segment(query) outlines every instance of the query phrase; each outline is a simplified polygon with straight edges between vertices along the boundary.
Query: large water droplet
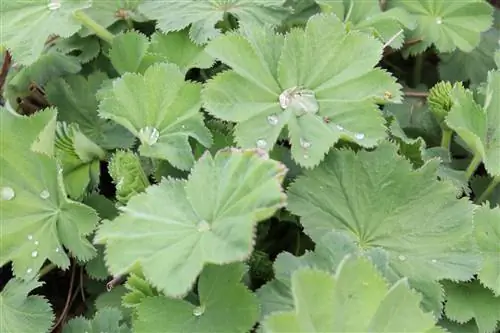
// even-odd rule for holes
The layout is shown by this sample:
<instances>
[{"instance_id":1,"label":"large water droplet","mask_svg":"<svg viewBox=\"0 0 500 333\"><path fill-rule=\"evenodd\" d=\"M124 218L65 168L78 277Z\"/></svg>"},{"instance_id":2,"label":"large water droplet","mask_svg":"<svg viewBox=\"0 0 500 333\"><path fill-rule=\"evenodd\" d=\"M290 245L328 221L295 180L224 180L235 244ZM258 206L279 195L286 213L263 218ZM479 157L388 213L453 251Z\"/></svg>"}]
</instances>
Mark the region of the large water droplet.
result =
<instances>
[{"instance_id":1,"label":"large water droplet","mask_svg":"<svg viewBox=\"0 0 500 333\"><path fill-rule=\"evenodd\" d=\"M48 199L50 196L50 195L49 191L45 190L43 190L40 194L40 198L44 199Z\"/></svg>"},{"instance_id":2,"label":"large water droplet","mask_svg":"<svg viewBox=\"0 0 500 333\"><path fill-rule=\"evenodd\" d=\"M300 144L302 148L307 149L311 147L311 143L302 138L300 138Z\"/></svg>"},{"instance_id":3,"label":"large water droplet","mask_svg":"<svg viewBox=\"0 0 500 333\"><path fill-rule=\"evenodd\" d=\"M138 136L142 143L150 146L154 144L158 141L160 135L159 130L153 127L147 126L146 127L141 129Z\"/></svg>"},{"instance_id":4,"label":"large water droplet","mask_svg":"<svg viewBox=\"0 0 500 333\"><path fill-rule=\"evenodd\" d=\"M0 190L0 200L5 201L12 200L15 196L15 191L10 187L2 187Z\"/></svg>"},{"instance_id":5,"label":"large water droplet","mask_svg":"<svg viewBox=\"0 0 500 333\"><path fill-rule=\"evenodd\" d=\"M33 236L31 235L29 235L27 236L28 240L32 240L33 238Z\"/></svg>"},{"instance_id":6,"label":"large water droplet","mask_svg":"<svg viewBox=\"0 0 500 333\"><path fill-rule=\"evenodd\" d=\"M258 141L257 139L256 145L258 148L265 149L267 146L267 141L263 139L259 139Z\"/></svg>"},{"instance_id":7,"label":"large water droplet","mask_svg":"<svg viewBox=\"0 0 500 333\"><path fill-rule=\"evenodd\" d=\"M292 106L294 111L298 116L305 113L317 113L319 110L319 104L316 99L314 91L298 87L294 87L284 90L279 96L279 102L282 109L286 109Z\"/></svg>"},{"instance_id":8,"label":"large water droplet","mask_svg":"<svg viewBox=\"0 0 500 333\"><path fill-rule=\"evenodd\" d=\"M61 2L60 4L59 0L52 0L47 6L49 10L56 10L60 8L61 6Z\"/></svg>"},{"instance_id":9,"label":"large water droplet","mask_svg":"<svg viewBox=\"0 0 500 333\"><path fill-rule=\"evenodd\" d=\"M198 306L193 309L193 315L197 317L201 316L204 312L205 311L205 307L203 306Z\"/></svg>"},{"instance_id":10,"label":"large water droplet","mask_svg":"<svg viewBox=\"0 0 500 333\"><path fill-rule=\"evenodd\" d=\"M271 115L267 117L267 120L270 125L274 126L278 124L279 120L277 116L275 115Z\"/></svg>"},{"instance_id":11,"label":"large water droplet","mask_svg":"<svg viewBox=\"0 0 500 333\"><path fill-rule=\"evenodd\" d=\"M205 232L210 230L211 228L210 224L206 221L204 220L202 220L198 223L197 228L199 232Z\"/></svg>"},{"instance_id":12,"label":"large water droplet","mask_svg":"<svg viewBox=\"0 0 500 333\"><path fill-rule=\"evenodd\" d=\"M35 258L38 256L38 252L37 251L33 251L31 254L32 257Z\"/></svg>"},{"instance_id":13,"label":"large water droplet","mask_svg":"<svg viewBox=\"0 0 500 333\"><path fill-rule=\"evenodd\" d=\"M436 23L439 25L442 24L442 18L441 17L437 17L436 19Z\"/></svg>"},{"instance_id":14,"label":"large water droplet","mask_svg":"<svg viewBox=\"0 0 500 333\"><path fill-rule=\"evenodd\" d=\"M356 133L355 136L356 139L360 140L364 139L365 135L362 133Z\"/></svg>"},{"instance_id":15,"label":"large water droplet","mask_svg":"<svg viewBox=\"0 0 500 333\"><path fill-rule=\"evenodd\" d=\"M406 259L407 258L403 255L399 255L398 258L400 261L405 261Z\"/></svg>"}]
</instances>

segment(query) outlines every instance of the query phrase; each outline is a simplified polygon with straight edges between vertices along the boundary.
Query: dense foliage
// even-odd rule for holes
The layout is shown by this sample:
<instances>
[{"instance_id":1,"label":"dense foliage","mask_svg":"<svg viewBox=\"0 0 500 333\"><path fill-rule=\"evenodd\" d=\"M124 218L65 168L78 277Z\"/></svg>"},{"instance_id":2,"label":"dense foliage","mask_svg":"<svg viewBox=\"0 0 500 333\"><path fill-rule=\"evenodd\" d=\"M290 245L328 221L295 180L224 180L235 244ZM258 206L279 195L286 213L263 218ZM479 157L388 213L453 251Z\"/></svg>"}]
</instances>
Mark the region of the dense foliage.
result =
<instances>
[{"instance_id":1,"label":"dense foliage","mask_svg":"<svg viewBox=\"0 0 500 333\"><path fill-rule=\"evenodd\" d=\"M1 333L166 332L283 332L496 332L500 326L500 21L500 9L486 0L177 0L9 0L0 6L2 68L0 74L2 101L0 111L0 329Z\"/></svg>"}]
</instances>

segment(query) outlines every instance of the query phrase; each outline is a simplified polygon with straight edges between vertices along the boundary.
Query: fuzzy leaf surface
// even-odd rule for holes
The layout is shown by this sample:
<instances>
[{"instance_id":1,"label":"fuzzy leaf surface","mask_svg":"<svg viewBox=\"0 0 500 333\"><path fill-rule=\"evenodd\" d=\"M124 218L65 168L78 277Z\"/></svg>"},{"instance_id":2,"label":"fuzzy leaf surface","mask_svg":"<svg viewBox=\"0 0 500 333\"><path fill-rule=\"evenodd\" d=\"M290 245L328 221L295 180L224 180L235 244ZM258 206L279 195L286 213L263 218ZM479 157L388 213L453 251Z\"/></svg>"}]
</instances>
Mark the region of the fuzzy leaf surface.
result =
<instances>
[{"instance_id":1,"label":"fuzzy leaf surface","mask_svg":"<svg viewBox=\"0 0 500 333\"><path fill-rule=\"evenodd\" d=\"M148 187L145 192L132 197L126 207L122 207L122 214L113 221L102 224L97 233L95 241L99 243L106 243L106 261L111 274L120 274L130 270L136 263L141 264L145 277L168 296L178 297L186 294L206 263L222 264L242 260L248 257L252 250L256 223L273 215L275 211L284 205L286 198L281 189L285 168L280 163L260 155L262 152L250 150L242 151L228 149L219 152L213 157L208 153L198 160L191 173L188 180L165 179L159 184Z\"/></svg>"},{"instance_id":2,"label":"fuzzy leaf surface","mask_svg":"<svg viewBox=\"0 0 500 333\"><path fill-rule=\"evenodd\" d=\"M491 289L496 296L500 297L500 207L498 206L492 210L487 206L481 206L475 213L474 218L476 239L483 256L482 266L478 276L480 282L485 286Z\"/></svg>"},{"instance_id":3,"label":"fuzzy leaf surface","mask_svg":"<svg viewBox=\"0 0 500 333\"><path fill-rule=\"evenodd\" d=\"M451 52L457 49L467 52L472 51L480 42L481 33L489 29L493 22L493 7L485 1L469 0L458 1L451 3L445 0L435 0L431 1L425 0L387 0L388 8L401 8L414 15L417 22L417 28L411 32L408 37L412 39L419 38L423 41L407 48L410 54L417 54L422 52L433 44L441 52Z\"/></svg>"},{"instance_id":4,"label":"fuzzy leaf surface","mask_svg":"<svg viewBox=\"0 0 500 333\"><path fill-rule=\"evenodd\" d=\"M46 40L52 35L58 35L62 37L68 37L77 32L81 27L80 23L72 17L74 11L89 7L89 1L85 0L60 0L56 1L36 0L26 0L24 1L10 1L2 2L2 9L0 12L0 23L2 21L1 44L6 46L12 53L15 60L24 65L30 65L39 57L43 50ZM60 5L56 10L51 10L51 1Z\"/></svg>"},{"instance_id":5,"label":"fuzzy leaf surface","mask_svg":"<svg viewBox=\"0 0 500 333\"><path fill-rule=\"evenodd\" d=\"M265 333L317 332L436 332L435 320L431 314L423 312L419 306L421 296L410 289L405 279L400 280L390 288L372 264L364 258L353 259L348 256L342 262L335 275L324 271L307 268L302 268L294 272L291 279L292 290L295 307L294 311L275 313L266 318L263 324Z\"/></svg>"},{"instance_id":6,"label":"fuzzy leaf surface","mask_svg":"<svg viewBox=\"0 0 500 333\"><path fill-rule=\"evenodd\" d=\"M28 296L29 293L44 283L33 280L26 282L13 278L7 282L0 294L0 329L2 333L49 333L54 317L51 306L44 297L33 295Z\"/></svg>"},{"instance_id":7,"label":"fuzzy leaf surface","mask_svg":"<svg viewBox=\"0 0 500 333\"><path fill-rule=\"evenodd\" d=\"M244 30L243 35L227 34L207 44L207 52L232 68L216 76L206 84L203 94L204 107L210 113L223 120L237 123L234 133L237 143L244 148L255 147L271 150L284 128L288 130L293 159L300 165L309 168L316 166L332 146L342 138L353 141L364 147L375 147L386 135L383 118L375 102L389 96L391 101L397 102L401 100L400 87L388 73L379 68L374 68L381 58L382 44L364 33L353 31L346 32L346 27L334 14L313 16L308 22L304 31L294 29L284 37L266 29L253 28Z\"/></svg>"},{"instance_id":8,"label":"fuzzy leaf surface","mask_svg":"<svg viewBox=\"0 0 500 333\"><path fill-rule=\"evenodd\" d=\"M189 33L191 40L198 44L202 44L215 37L220 35L221 31L214 26L223 19L225 14L231 14L237 17L240 25L251 24L271 24L276 25L280 23L285 16L286 12L282 6L285 0L265 0L261 1L245 0L215 0L207 1L187 0L178 3L174 2L170 2L167 8L162 1L146 0L139 6L139 11L149 18L158 21L158 28L164 32L178 31L190 26Z\"/></svg>"},{"instance_id":9,"label":"fuzzy leaf surface","mask_svg":"<svg viewBox=\"0 0 500 333\"><path fill-rule=\"evenodd\" d=\"M458 284L447 281L444 284L447 300L444 311L447 317L452 320L461 323L465 323L472 319L474 319L480 333L494 333L500 319L500 298L494 296L490 290L484 287L476 280L466 284L464 283Z\"/></svg>"},{"instance_id":10,"label":"fuzzy leaf surface","mask_svg":"<svg viewBox=\"0 0 500 333\"><path fill-rule=\"evenodd\" d=\"M203 116L200 111L201 103L200 95L201 85L197 83L184 81L184 75L177 66L172 64L163 63L150 66L143 75L132 73L127 73L113 82L112 89L106 91L99 105L99 113L101 117L112 120L123 126L141 140L139 151L142 156L163 159L180 169L186 170L193 166L194 158L188 140L191 136L208 148L212 143L211 132L204 125Z\"/></svg>"},{"instance_id":11,"label":"fuzzy leaf surface","mask_svg":"<svg viewBox=\"0 0 500 333\"><path fill-rule=\"evenodd\" d=\"M398 155L396 146L385 142L372 152L361 151L357 154L349 150L334 151L328 155L324 162L319 167L300 176L289 188L289 210L300 217L305 232L315 240L319 240L324 234L334 231L341 231L352 235L361 250L378 249L386 251L389 257L389 267L397 277L407 277L413 281L437 281L444 278L459 280L469 280L478 269L479 255L474 247L472 218L474 206L465 198L457 200L455 187L449 182L441 182L436 179L439 161L435 159L428 162L418 169L414 171L410 162ZM425 206L425 215L421 212Z\"/></svg>"},{"instance_id":12,"label":"fuzzy leaf surface","mask_svg":"<svg viewBox=\"0 0 500 333\"><path fill-rule=\"evenodd\" d=\"M475 101L472 91L468 90L455 89L452 93L453 106L446 119L447 125L457 133L474 153L479 155L482 159L486 169L491 176L500 176L500 74L500 70L488 72L487 85L484 94L484 102L482 106Z\"/></svg>"},{"instance_id":13,"label":"fuzzy leaf surface","mask_svg":"<svg viewBox=\"0 0 500 333\"><path fill-rule=\"evenodd\" d=\"M147 298L139 306L137 310L137 319L134 324L134 331L138 333L189 333L193 332L204 333L216 332L221 333L245 333L249 331L258 319L259 308L256 296L240 282L245 269L240 262L221 266L207 265L202 272L198 283L199 305L197 306L185 300L168 298L160 296Z\"/></svg>"},{"instance_id":14,"label":"fuzzy leaf surface","mask_svg":"<svg viewBox=\"0 0 500 333\"><path fill-rule=\"evenodd\" d=\"M47 259L59 267L67 268L70 262L62 246L70 250L72 255L83 261L90 259L95 255L95 250L85 237L92 232L98 221L97 213L91 208L81 203L68 199L65 192L62 175L55 159L47 154L46 145L53 146L54 127L57 114L55 109L47 109L29 117L17 117L1 107L0 112L0 166L0 188L2 193L0 209L2 220L2 227L0 231L0 266L12 261L15 275L23 279L32 279Z\"/></svg>"}]
</instances>

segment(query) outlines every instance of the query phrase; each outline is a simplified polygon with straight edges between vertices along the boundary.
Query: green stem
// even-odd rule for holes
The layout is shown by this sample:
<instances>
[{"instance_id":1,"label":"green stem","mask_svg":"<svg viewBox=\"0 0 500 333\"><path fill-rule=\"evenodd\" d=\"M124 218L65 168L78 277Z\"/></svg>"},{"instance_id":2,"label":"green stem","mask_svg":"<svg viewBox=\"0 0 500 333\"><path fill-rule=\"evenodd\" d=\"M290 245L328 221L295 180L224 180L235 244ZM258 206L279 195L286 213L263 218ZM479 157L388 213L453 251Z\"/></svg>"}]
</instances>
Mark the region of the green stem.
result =
<instances>
[{"instance_id":1,"label":"green stem","mask_svg":"<svg viewBox=\"0 0 500 333\"><path fill-rule=\"evenodd\" d=\"M453 131L449 129L443 129L442 132L441 143L441 147L449 151L453 133Z\"/></svg>"},{"instance_id":2,"label":"green stem","mask_svg":"<svg viewBox=\"0 0 500 333\"><path fill-rule=\"evenodd\" d=\"M42 277L53 270L54 269L58 267L55 264L51 263L50 263L45 266L39 271L39 275L40 279Z\"/></svg>"},{"instance_id":3,"label":"green stem","mask_svg":"<svg viewBox=\"0 0 500 333\"><path fill-rule=\"evenodd\" d=\"M99 37L103 40L111 44L114 36L111 32L104 27L98 23L85 13L80 10L78 10L73 13L74 18L79 21L82 25L86 27L95 33Z\"/></svg>"},{"instance_id":4,"label":"green stem","mask_svg":"<svg viewBox=\"0 0 500 333\"><path fill-rule=\"evenodd\" d=\"M493 178L486 189L480 196L480 197L475 200L475 204L479 204L486 200L491 194L495 188L500 182L500 177L498 176Z\"/></svg>"},{"instance_id":5,"label":"green stem","mask_svg":"<svg viewBox=\"0 0 500 333\"><path fill-rule=\"evenodd\" d=\"M466 170L465 174L467 179L469 180L472 176L475 171L481 162L482 160L481 156L479 154L475 154L469 165Z\"/></svg>"},{"instance_id":6,"label":"green stem","mask_svg":"<svg viewBox=\"0 0 500 333\"><path fill-rule=\"evenodd\" d=\"M424 57L423 54L418 54L416 57L415 62L413 76L413 86L416 87L420 84Z\"/></svg>"}]
</instances>

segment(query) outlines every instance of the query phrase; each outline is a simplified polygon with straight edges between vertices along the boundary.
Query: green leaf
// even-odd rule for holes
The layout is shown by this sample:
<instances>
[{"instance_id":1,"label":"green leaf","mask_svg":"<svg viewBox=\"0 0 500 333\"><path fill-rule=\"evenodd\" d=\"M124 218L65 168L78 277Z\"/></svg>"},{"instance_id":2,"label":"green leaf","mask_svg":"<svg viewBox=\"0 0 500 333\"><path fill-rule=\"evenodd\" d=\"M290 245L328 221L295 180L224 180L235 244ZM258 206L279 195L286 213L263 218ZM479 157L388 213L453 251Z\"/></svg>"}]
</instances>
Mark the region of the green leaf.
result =
<instances>
[{"instance_id":1,"label":"green leaf","mask_svg":"<svg viewBox=\"0 0 500 333\"><path fill-rule=\"evenodd\" d=\"M144 191L150 184L148 179L142 167L139 157L131 151L118 151L114 153L109 162L108 167L109 172L116 186L116 197L118 201L125 203L133 196Z\"/></svg>"},{"instance_id":2,"label":"green leaf","mask_svg":"<svg viewBox=\"0 0 500 333\"><path fill-rule=\"evenodd\" d=\"M332 12L338 17L345 22L350 22L353 28L362 31L370 33L393 48L398 49L403 45L404 37L402 28L415 29L415 19L407 12L401 8L392 8L383 12L379 2L375 1L333 0L318 0L316 1L321 7L322 11L327 13Z\"/></svg>"},{"instance_id":3,"label":"green leaf","mask_svg":"<svg viewBox=\"0 0 500 333\"><path fill-rule=\"evenodd\" d=\"M445 306L445 313L448 318L459 323L465 323L474 318L480 333L493 333L498 325L498 321L500 321L500 297L494 297L490 290L485 288L476 280L466 284L464 283L459 284L448 282L444 283L447 300Z\"/></svg>"},{"instance_id":4,"label":"green leaf","mask_svg":"<svg viewBox=\"0 0 500 333\"><path fill-rule=\"evenodd\" d=\"M30 147L46 140L42 137L51 133L45 129L53 123L57 115L55 109L46 109L29 118L15 116L1 107L0 112L0 152L0 179L1 199L0 214L2 218L2 227L0 231L0 266L12 260L14 272L19 278L30 279L34 277L47 258L58 267L65 268L69 267L69 259L62 247L64 245L74 257L84 261L95 256L95 250L85 237L93 231L98 221L98 216L93 209L81 203L68 199L64 189L62 172L55 159L44 154L33 152Z\"/></svg>"},{"instance_id":5,"label":"green leaf","mask_svg":"<svg viewBox=\"0 0 500 333\"><path fill-rule=\"evenodd\" d=\"M146 54L149 44L149 39L144 34L134 31L129 31L122 34L120 34L114 37L109 52L109 56L112 64L119 74L122 75L128 72L137 72Z\"/></svg>"},{"instance_id":6,"label":"green leaf","mask_svg":"<svg viewBox=\"0 0 500 333\"><path fill-rule=\"evenodd\" d=\"M97 37L93 37L82 38L79 34L75 34L68 38L60 38L55 41L54 47L60 52L64 54L69 54L73 55L77 58L80 63L84 64L88 63L96 58L99 54L101 50L101 46Z\"/></svg>"},{"instance_id":7,"label":"green leaf","mask_svg":"<svg viewBox=\"0 0 500 333\"><path fill-rule=\"evenodd\" d=\"M206 84L203 94L204 106L208 112L223 120L237 122L234 134L239 145L245 148L254 147L271 150L285 126L288 130L293 158L299 165L310 168L318 164L333 145L342 138L355 142L364 147L372 147L387 136L383 118L375 102L387 98L395 102L401 101L400 87L391 76L380 68L372 68L379 62L382 52L382 44L364 33L354 31L346 32L346 27L333 15L315 15L308 22L305 31L293 30L284 37L276 34L268 29L260 30L256 28L244 31L244 35L227 34L211 42L207 47L207 52L232 68L216 76Z\"/></svg>"},{"instance_id":8,"label":"green leaf","mask_svg":"<svg viewBox=\"0 0 500 333\"><path fill-rule=\"evenodd\" d=\"M116 308L120 310L123 314L124 320L129 321L132 314L132 310L122 305L122 298L126 295L127 291L123 284L115 287L111 290L105 293L101 293L96 299L94 304L97 311L102 310L106 308Z\"/></svg>"},{"instance_id":9,"label":"green leaf","mask_svg":"<svg viewBox=\"0 0 500 333\"><path fill-rule=\"evenodd\" d=\"M173 31L167 34L158 32L155 32L151 37L151 43L148 50L150 53L160 57L166 62L174 63L185 73L191 68L210 68L215 60L205 52L205 48L194 43L190 39L186 30L180 31Z\"/></svg>"},{"instance_id":10,"label":"green leaf","mask_svg":"<svg viewBox=\"0 0 500 333\"><path fill-rule=\"evenodd\" d=\"M238 18L240 26L251 24L267 24L278 25L284 18L287 12L282 6L285 0L265 0L256 2L251 0L220 0L208 1L186 0L181 3L170 2L167 8L164 3L153 0L145 0L139 7L139 11L149 18L159 21L157 25L160 30L166 33L174 31L178 31L190 26L189 32L189 36L191 40L198 44L202 44L213 38L218 36L222 32L214 26L228 14L232 14Z\"/></svg>"},{"instance_id":11,"label":"green leaf","mask_svg":"<svg viewBox=\"0 0 500 333\"><path fill-rule=\"evenodd\" d=\"M401 279L389 289L384 280L370 262L363 258L353 259L348 256L342 261L335 276L327 272L303 267L292 274L292 291L294 298L295 310L287 312L277 312L266 318L263 324L265 333L318 332L432 332L436 329L435 320L431 314L423 312L419 306L421 296L410 289L405 279Z\"/></svg>"},{"instance_id":12,"label":"green leaf","mask_svg":"<svg viewBox=\"0 0 500 333\"><path fill-rule=\"evenodd\" d=\"M104 149L127 148L133 144L135 138L125 128L111 121L100 118L97 111L98 107L98 103L96 95L101 86L108 82L106 74L97 71L91 74L86 78L80 75L71 75L51 80L45 88L48 100L58 108L58 119L70 123L77 123L81 132L98 145Z\"/></svg>"},{"instance_id":13,"label":"green leaf","mask_svg":"<svg viewBox=\"0 0 500 333\"><path fill-rule=\"evenodd\" d=\"M244 272L244 265L239 263L221 266L207 265L201 274L198 284L199 304L195 305L185 300L168 298L160 296L147 298L139 306L137 310L137 319L134 324L134 331L138 333L168 333L214 332L221 333L248 333L257 320L259 311L257 299L240 281Z\"/></svg>"},{"instance_id":14,"label":"green leaf","mask_svg":"<svg viewBox=\"0 0 500 333\"><path fill-rule=\"evenodd\" d=\"M469 81L474 84L479 84L486 81L488 72L496 67L494 56L496 51L499 47L498 41L500 38L500 9L495 10L495 18L496 24L491 28L481 34L481 40L478 46L469 52L464 52L456 49L453 53L440 55L439 70L440 76L442 80L459 81Z\"/></svg>"},{"instance_id":15,"label":"green leaf","mask_svg":"<svg viewBox=\"0 0 500 333\"><path fill-rule=\"evenodd\" d=\"M101 309L97 312L92 320L87 319L83 317L77 317L70 320L63 328L62 333L80 333L84 332L93 333L99 333L103 332L110 333L131 333L131 330L125 325L120 322L123 320L121 311L116 308L109 307Z\"/></svg>"},{"instance_id":16,"label":"green leaf","mask_svg":"<svg viewBox=\"0 0 500 333\"><path fill-rule=\"evenodd\" d=\"M206 263L222 264L243 260L252 253L255 224L273 215L275 211L285 204L286 197L281 191L281 185L286 169L280 163L261 156L261 152L227 149L219 152L213 157L207 152L196 163L188 180L172 179L163 179L160 184L148 187L145 192L132 197L126 207L121 208L122 214L112 222L103 223L96 234L95 243L106 243L106 262L111 273L115 275L122 274L129 270L137 263L141 265L146 278L167 295L174 297L186 294Z\"/></svg>"},{"instance_id":17,"label":"green leaf","mask_svg":"<svg viewBox=\"0 0 500 333\"><path fill-rule=\"evenodd\" d=\"M77 32L81 27L80 23L73 19L72 15L74 11L89 7L90 3L86 0L60 0L56 1L36 0L29 0L25 1L9 1L2 4L2 9L0 12L0 22L2 22L2 40L1 44L7 47L12 53L15 61L24 65L32 64L41 55L46 41L50 36L55 35L62 37L68 37Z\"/></svg>"},{"instance_id":18,"label":"green leaf","mask_svg":"<svg viewBox=\"0 0 500 333\"><path fill-rule=\"evenodd\" d=\"M349 150L335 151L329 154L326 159L319 167L300 176L289 188L289 211L300 216L304 231L316 241L325 234L334 231L346 232L352 236L360 249L378 249L386 251L389 257L389 266L396 276L409 278L415 281L437 281L444 278L459 280L469 280L478 268L479 256L474 246L472 217L474 207L467 198L457 199L455 188L451 182L440 182L436 178L439 161L434 159L426 163L419 169L413 170L410 162L397 155L397 147L385 142L372 152L362 151L355 153Z\"/></svg>"},{"instance_id":19,"label":"green leaf","mask_svg":"<svg viewBox=\"0 0 500 333\"><path fill-rule=\"evenodd\" d=\"M50 332L52 323L55 317L50 304L44 297L35 295L27 296L31 291L43 285L43 282L32 280L28 282L23 282L14 278L8 281L0 293L0 326L3 333L46 333Z\"/></svg>"},{"instance_id":20,"label":"green leaf","mask_svg":"<svg viewBox=\"0 0 500 333\"><path fill-rule=\"evenodd\" d=\"M484 94L484 105L480 106L474 99L472 91L460 89L454 89L452 93L453 106L446 119L447 125L457 133L474 153L481 157L486 169L491 176L500 176L500 140L500 70L488 72L488 77L486 90Z\"/></svg>"},{"instance_id":21,"label":"green leaf","mask_svg":"<svg viewBox=\"0 0 500 333\"><path fill-rule=\"evenodd\" d=\"M142 156L167 160L177 168L186 170L193 166L194 158L188 140L191 136L208 148L212 142L211 134L203 122L203 116L200 111L201 103L200 96L201 84L184 81L184 75L176 65L164 63L152 65L143 75L132 73L127 73L114 81L112 89L105 93L99 105L99 113L101 117L112 120L123 126L141 140L139 151Z\"/></svg>"},{"instance_id":22,"label":"green leaf","mask_svg":"<svg viewBox=\"0 0 500 333\"><path fill-rule=\"evenodd\" d=\"M456 1L451 3L446 0L416 0L412 1L402 0L387 0L388 8L400 8L404 9L413 15L418 23L416 29L411 32L408 37L412 39L418 38L422 40L421 42L409 47L406 53L413 54L417 54L422 52L433 44L440 52L451 52L457 49L466 52L472 51L480 42L481 33L487 30L491 27L493 20L493 7L485 1L469 0Z\"/></svg>"},{"instance_id":23,"label":"green leaf","mask_svg":"<svg viewBox=\"0 0 500 333\"><path fill-rule=\"evenodd\" d=\"M496 297L500 297L500 212L500 208L498 205L496 208L492 209L486 206L482 206L476 210L474 217L476 240L483 256L482 266L478 276L480 282L486 287L492 290Z\"/></svg>"}]
</instances>

